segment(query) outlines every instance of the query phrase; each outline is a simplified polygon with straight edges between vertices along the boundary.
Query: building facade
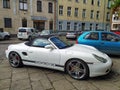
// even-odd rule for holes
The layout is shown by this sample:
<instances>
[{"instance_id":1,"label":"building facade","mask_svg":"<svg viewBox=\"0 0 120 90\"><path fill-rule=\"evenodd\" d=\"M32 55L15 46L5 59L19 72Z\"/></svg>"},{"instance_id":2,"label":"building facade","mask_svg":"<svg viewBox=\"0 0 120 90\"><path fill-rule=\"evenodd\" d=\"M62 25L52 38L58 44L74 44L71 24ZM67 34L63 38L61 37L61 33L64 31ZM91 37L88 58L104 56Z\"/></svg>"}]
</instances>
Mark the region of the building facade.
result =
<instances>
[{"instance_id":1,"label":"building facade","mask_svg":"<svg viewBox=\"0 0 120 90\"><path fill-rule=\"evenodd\" d=\"M62 31L71 30L100 30L98 29L110 30L110 21L111 15L110 4L111 0L0 0L0 28L13 34L16 33L17 33L17 29L20 27L33 27L41 31L44 29L50 29Z\"/></svg>"},{"instance_id":2,"label":"building facade","mask_svg":"<svg viewBox=\"0 0 120 90\"><path fill-rule=\"evenodd\" d=\"M0 0L0 29L4 29L2 30L7 31L13 34L16 33L17 33L17 29L20 27L33 27L39 30L40 31L44 29L54 29L55 25L54 26L55 17L54 13L55 13L54 5L55 7L54 1L56 0Z\"/></svg>"},{"instance_id":3,"label":"building facade","mask_svg":"<svg viewBox=\"0 0 120 90\"><path fill-rule=\"evenodd\" d=\"M58 9L57 13L58 12L57 16L58 18L57 22L58 26L57 25L58 30L87 30L110 30L110 24L111 12L110 8L111 0L58 0Z\"/></svg>"}]
</instances>

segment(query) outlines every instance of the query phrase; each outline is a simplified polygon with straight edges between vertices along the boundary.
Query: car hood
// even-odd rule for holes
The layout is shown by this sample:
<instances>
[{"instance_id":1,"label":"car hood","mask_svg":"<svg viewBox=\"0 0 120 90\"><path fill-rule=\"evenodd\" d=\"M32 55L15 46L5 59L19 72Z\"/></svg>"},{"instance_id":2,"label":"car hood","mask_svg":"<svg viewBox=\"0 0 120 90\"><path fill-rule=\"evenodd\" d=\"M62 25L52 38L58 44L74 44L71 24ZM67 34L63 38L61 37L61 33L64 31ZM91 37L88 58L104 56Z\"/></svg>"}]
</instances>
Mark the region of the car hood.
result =
<instances>
[{"instance_id":1,"label":"car hood","mask_svg":"<svg viewBox=\"0 0 120 90\"><path fill-rule=\"evenodd\" d=\"M90 55L90 53L95 54L103 54L101 55L105 54L101 52L95 48L91 46L80 44L76 44L74 45L69 48L67 48L68 51L75 52L73 51L77 52L76 51L85 53L89 53Z\"/></svg>"}]
</instances>

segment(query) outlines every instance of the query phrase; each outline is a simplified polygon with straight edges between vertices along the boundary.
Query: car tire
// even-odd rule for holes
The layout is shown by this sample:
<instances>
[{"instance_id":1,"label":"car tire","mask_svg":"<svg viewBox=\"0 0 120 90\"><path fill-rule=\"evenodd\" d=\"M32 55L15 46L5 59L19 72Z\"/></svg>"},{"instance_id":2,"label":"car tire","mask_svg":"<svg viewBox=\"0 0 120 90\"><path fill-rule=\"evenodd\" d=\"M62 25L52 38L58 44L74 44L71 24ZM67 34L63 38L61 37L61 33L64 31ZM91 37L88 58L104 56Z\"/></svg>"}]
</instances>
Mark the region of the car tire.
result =
<instances>
[{"instance_id":1,"label":"car tire","mask_svg":"<svg viewBox=\"0 0 120 90\"><path fill-rule=\"evenodd\" d=\"M83 60L77 59L71 59L73 60L69 60L66 65L66 70L69 75L73 78L79 80L87 79L89 76L89 70L88 66Z\"/></svg>"},{"instance_id":2,"label":"car tire","mask_svg":"<svg viewBox=\"0 0 120 90\"><path fill-rule=\"evenodd\" d=\"M32 40L32 36L29 36L28 39L30 42Z\"/></svg>"},{"instance_id":3,"label":"car tire","mask_svg":"<svg viewBox=\"0 0 120 90\"><path fill-rule=\"evenodd\" d=\"M22 40L22 38L17 38L20 40Z\"/></svg>"},{"instance_id":4,"label":"car tire","mask_svg":"<svg viewBox=\"0 0 120 90\"><path fill-rule=\"evenodd\" d=\"M12 51L9 55L9 62L12 67L17 68L23 66L22 60L19 54L13 51L13 53Z\"/></svg>"},{"instance_id":5,"label":"car tire","mask_svg":"<svg viewBox=\"0 0 120 90\"><path fill-rule=\"evenodd\" d=\"M9 36L5 36L4 39L4 40L8 40L9 38Z\"/></svg>"}]
</instances>

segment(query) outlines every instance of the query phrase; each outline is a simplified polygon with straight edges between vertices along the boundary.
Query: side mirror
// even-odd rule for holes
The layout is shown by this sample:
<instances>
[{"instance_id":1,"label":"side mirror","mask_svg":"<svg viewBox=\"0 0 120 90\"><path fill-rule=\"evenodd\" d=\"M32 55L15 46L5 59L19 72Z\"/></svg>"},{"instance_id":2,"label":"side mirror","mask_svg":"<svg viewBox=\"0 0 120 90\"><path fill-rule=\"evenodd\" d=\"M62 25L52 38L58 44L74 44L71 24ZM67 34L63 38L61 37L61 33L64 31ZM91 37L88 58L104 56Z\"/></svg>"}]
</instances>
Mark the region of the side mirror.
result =
<instances>
[{"instance_id":1,"label":"side mirror","mask_svg":"<svg viewBox=\"0 0 120 90\"><path fill-rule=\"evenodd\" d=\"M45 48L48 49L53 49L55 48L51 45L46 45Z\"/></svg>"}]
</instances>

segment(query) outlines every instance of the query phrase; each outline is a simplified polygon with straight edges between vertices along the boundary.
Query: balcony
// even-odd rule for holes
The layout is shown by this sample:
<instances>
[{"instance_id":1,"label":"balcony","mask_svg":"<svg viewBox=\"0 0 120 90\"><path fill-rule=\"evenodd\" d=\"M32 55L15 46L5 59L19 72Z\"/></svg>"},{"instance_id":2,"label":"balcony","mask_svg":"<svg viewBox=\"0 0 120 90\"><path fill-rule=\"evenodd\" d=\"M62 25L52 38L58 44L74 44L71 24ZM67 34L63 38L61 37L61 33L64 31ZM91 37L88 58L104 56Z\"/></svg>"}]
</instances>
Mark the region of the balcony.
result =
<instances>
[{"instance_id":1,"label":"balcony","mask_svg":"<svg viewBox=\"0 0 120 90\"><path fill-rule=\"evenodd\" d=\"M113 13L112 19L112 23L116 23L120 24L120 17L118 15L114 14Z\"/></svg>"}]
</instances>

